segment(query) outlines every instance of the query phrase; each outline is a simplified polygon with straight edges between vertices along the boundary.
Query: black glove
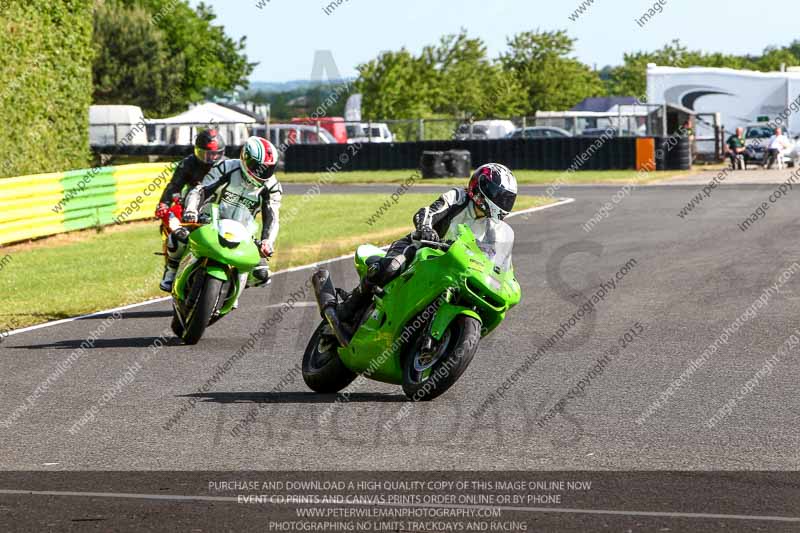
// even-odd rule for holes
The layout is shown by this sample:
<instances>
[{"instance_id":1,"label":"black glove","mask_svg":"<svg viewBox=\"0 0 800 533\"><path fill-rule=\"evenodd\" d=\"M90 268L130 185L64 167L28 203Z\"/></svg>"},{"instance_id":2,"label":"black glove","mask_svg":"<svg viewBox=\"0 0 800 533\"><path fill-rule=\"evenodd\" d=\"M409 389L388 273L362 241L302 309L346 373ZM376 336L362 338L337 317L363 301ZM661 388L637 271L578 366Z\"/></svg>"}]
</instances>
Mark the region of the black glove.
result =
<instances>
[{"instance_id":1,"label":"black glove","mask_svg":"<svg viewBox=\"0 0 800 533\"><path fill-rule=\"evenodd\" d=\"M196 212L188 211L184 211L183 215L182 216L182 222L187 223L196 223L198 220L198 213Z\"/></svg>"},{"instance_id":2,"label":"black glove","mask_svg":"<svg viewBox=\"0 0 800 533\"><path fill-rule=\"evenodd\" d=\"M424 227L415 231L413 235L412 234L412 239L420 241L427 241L440 242L440 238L436 231L432 228L428 227Z\"/></svg>"}]
</instances>

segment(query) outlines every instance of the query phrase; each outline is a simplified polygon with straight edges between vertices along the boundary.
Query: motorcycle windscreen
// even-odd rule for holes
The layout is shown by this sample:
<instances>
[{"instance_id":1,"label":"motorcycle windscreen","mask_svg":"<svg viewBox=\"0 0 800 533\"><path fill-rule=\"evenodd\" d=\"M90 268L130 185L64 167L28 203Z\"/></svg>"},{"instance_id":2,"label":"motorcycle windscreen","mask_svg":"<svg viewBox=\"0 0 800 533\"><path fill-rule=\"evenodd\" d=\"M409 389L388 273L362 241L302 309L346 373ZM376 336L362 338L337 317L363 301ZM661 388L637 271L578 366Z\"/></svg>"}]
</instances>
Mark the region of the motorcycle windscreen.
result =
<instances>
[{"instance_id":1,"label":"motorcycle windscreen","mask_svg":"<svg viewBox=\"0 0 800 533\"><path fill-rule=\"evenodd\" d=\"M494 263L502 271L509 271L512 267L512 255L515 235L512 228L505 222L485 217L483 218L475 219L467 224L474 234L480 248Z\"/></svg>"},{"instance_id":2,"label":"motorcycle windscreen","mask_svg":"<svg viewBox=\"0 0 800 533\"><path fill-rule=\"evenodd\" d=\"M258 227L255 219L247 207L239 205L234 205L227 203L220 203L219 208L219 217L220 221L225 220L232 220L242 225L246 229L250 236L255 235ZM220 235L224 232L220 231Z\"/></svg>"}]
</instances>

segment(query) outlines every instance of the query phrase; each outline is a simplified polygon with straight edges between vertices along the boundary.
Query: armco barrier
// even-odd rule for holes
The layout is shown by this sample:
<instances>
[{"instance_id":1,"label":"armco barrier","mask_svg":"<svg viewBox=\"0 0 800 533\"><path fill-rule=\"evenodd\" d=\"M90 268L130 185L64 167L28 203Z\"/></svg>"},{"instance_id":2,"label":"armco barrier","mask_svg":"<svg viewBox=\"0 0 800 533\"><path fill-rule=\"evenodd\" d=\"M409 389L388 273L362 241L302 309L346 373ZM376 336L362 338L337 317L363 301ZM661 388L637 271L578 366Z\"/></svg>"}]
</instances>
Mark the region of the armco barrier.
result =
<instances>
[{"instance_id":1,"label":"armco barrier","mask_svg":"<svg viewBox=\"0 0 800 533\"><path fill-rule=\"evenodd\" d=\"M158 163L95 168L91 169L4 179L0 179L0 244L7 244L102 225L112 224L117 220L123 221L138 220L152 217L160 194L172 174L172 164Z\"/></svg>"}]
</instances>

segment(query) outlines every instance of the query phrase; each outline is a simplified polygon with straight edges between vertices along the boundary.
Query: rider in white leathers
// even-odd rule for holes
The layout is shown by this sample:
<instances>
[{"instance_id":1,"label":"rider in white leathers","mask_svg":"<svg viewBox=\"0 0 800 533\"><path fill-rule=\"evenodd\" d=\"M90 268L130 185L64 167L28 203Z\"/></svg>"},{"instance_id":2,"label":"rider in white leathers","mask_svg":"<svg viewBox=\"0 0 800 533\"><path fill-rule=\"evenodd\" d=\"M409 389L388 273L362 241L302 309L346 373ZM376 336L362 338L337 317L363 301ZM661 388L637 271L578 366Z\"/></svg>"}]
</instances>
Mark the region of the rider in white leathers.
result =
<instances>
[{"instance_id":1,"label":"rider in white leathers","mask_svg":"<svg viewBox=\"0 0 800 533\"><path fill-rule=\"evenodd\" d=\"M212 202L219 204L219 214L221 218L239 219L238 210L246 210L254 217L259 211L262 216L262 224L260 254L266 259L272 256L279 231L279 213L282 197L282 187L274 174L278 161L278 151L268 140L258 137L250 137L242 149L240 159L223 161L213 168L200 184L193 188L187 195L183 216L184 222L197 222L201 210L207 209ZM163 291L171 291L178 266L188 241L189 231L185 228L180 228L171 234L168 243L168 264L160 286ZM270 273L265 259L254 271L253 276L262 283L267 283ZM246 274L241 281L246 283Z\"/></svg>"}]
</instances>

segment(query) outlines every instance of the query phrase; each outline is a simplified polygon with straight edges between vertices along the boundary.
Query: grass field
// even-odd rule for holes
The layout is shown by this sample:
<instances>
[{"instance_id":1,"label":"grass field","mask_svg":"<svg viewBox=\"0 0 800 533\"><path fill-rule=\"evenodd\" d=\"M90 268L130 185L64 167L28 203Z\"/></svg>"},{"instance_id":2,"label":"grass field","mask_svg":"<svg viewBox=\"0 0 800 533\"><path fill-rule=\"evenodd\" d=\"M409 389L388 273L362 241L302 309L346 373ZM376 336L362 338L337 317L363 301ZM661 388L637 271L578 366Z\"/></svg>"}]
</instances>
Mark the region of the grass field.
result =
<instances>
[{"instance_id":1,"label":"grass field","mask_svg":"<svg viewBox=\"0 0 800 533\"><path fill-rule=\"evenodd\" d=\"M546 171L518 170L514 172L520 184L533 185L547 185L561 180L567 184L626 183L636 178L639 183L648 183L681 175L686 174L686 171L659 171L646 174L644 178L635 170L582 171L569 174L562 171ZM356 184L382 184L403 183L416 174L414 170L394 170L392 171L367 171L339 172L335 174L331 184L351 185ZM326 174L315 173L281 173L280 179L282 183L316 183ZM444 178L446 179L426 180L418 179L414 185L460 185L465 182L465 178Z\"/></svg>"},{"instance_id":2,"label":"grass field","mask_svg":"<svg viewBox=\"0 0 800 533\"><path fill-rule=\"evenodd\" d=\"M4 294L0 315L0 332L47 321L138 302L166 295L157 288L163 270L163 257L154 254L162 248L156 222L141 222L120 226L110 227L99 233L93 230L62 235L26 244L5 247L0 272L0 294ZM386 194L356 195L295 196L286 198L282 207L280 234L271 266L274 271L351 253L361 243L386 244L410 231L412 214L421 206L434 201L436 194L414 194L404 195L370 223L366 221L378 212L388 199ZM549 198L519 197L517 210L549 203Z\"/></svg>"}]
</instances>

